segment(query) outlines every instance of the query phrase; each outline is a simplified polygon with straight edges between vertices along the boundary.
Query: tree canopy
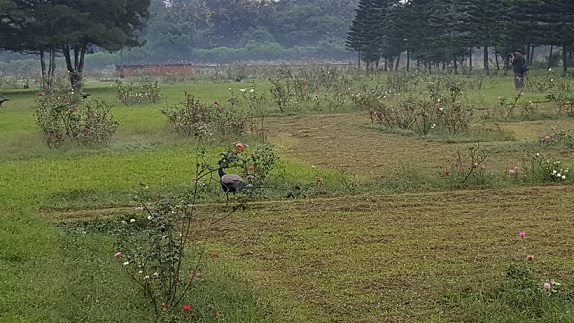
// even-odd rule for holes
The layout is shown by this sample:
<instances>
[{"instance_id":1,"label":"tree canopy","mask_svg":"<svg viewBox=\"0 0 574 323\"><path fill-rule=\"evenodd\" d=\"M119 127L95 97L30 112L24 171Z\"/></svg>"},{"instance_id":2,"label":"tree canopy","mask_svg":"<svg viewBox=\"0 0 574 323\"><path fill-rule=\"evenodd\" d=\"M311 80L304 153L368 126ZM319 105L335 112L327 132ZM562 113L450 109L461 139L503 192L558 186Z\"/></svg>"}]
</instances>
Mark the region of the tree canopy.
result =
<instances>
[{"instance_id":1,"label":"tree canopy","mask_svg":"<svg viewBox=\"0 0 574 323\"><path fill-rule=\"evenodd\" d=\"M84 65L85 54L95 48L99 48L110 51L115 51L125 47L134 47L142 44L138 37L138 33L144 26L149 13L150 0L0 0L0 49L15 51L37 53L41 56L43 77L50 74L45 71L45 53L49 55L51 68L55 54L60 53L64 56L71 83L74 88L80 88ZM49 86L49 82L45 82L44 86Z\"/></svg>"},{"instance_id":2,"label":"tree canopy","mask_svg":"<svg viewBox=\"0 0 574 323\"><path fill-rule=\"evenodd\" d=\"M522 49L531 59L533 48L542 45L562 46L564 69L566 73L566 53L571 52L574 44L574 2L570 0L416 0L402 1L380 0L361 0L355 12L355 16L347 35L347 48L363 53L363 59L368 62L382 58L396 57L398 53L406 49L412 52L414 58L427 64L453 64L456 71L458 62L471 55L473 48L483 47L485 57L485 69L488 69L488 48L493 48L507 60L507 53L515 49Z\"/></svg>"}]
</instances>

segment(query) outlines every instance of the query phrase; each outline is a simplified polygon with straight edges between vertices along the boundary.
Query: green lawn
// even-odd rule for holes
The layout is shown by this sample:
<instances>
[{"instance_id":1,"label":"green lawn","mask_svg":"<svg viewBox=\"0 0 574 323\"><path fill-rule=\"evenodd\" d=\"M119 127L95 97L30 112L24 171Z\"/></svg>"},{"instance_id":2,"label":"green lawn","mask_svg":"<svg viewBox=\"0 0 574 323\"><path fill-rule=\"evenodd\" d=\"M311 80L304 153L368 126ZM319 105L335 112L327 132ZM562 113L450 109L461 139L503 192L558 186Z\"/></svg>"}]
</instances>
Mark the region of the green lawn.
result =
<instances>
[{"instance_id":1,"label":"green lawn","mask_svg":"<svg viewBox=\"0 0 574 323\"><path fill-rule=\"evenodd\" d=\"M225 109L233 109L226 100L243 88L268 95L268 99L256 113L263 117L268 139L281 158L268 177L263 195L235 214L213 225L207 225L226 213L225 199L216 180L207 180L198 205L198 220L191 250L206 244L201 264L205 277L190 296L192 319L206 323L222 319L239 322L459 322L567 322L573 320L570 289L573 264L570 255L573 228L571 179L556 184L527 173L525 152L539 152L562 163L563 167L574 166L573 141L567 135L558 145L542 145L537 139L572 127L571 117L557 114L543 92L530 91L520 98L514 115L508 121L494 118L500 95L512 100L515 95L510 77L445 76L465 84L461 101L477 110L471 126L482 124L507 131L503 134L493 131L494 141L480 143L490 151L485 163L489 168L484 181L474 178L462 184L459 177L443 175L461 156L467 164L470 142L444 142L441 137L423 138L371 126L368 114L352 105L350 96L368 85L384 87L384 79L354 77L344 105L330 113L311 100L282 115L268 93L271 83L257 79L241 82L201 82L170 85L160 84L162 100L154 105L125 106L116 101L112 83L88 82L85 89L92 97L115 103L111 113L120 124L110 145L83 147L68 143L57 149L47 148L35 123L35 102L38 90L0 89L0 95L11 98L0 109L0 321L13 322L131 322L154 321L154 316L137 286L131 282L114 256L114 220L133 211L135 195L144 183L153 194L190 192L196 175L198 141L172 133L161 110L182 101L186 90L205 103L219 102ZM258 137L248 135L229 138L208 137L198 143L214 165L220 154L240 139L253 148ZM512 263L532 269L534 286L522 289L504 275ZM427 84L442 79L438 75L420 77L417 89L391 98L391 103L408 96L427 98ZM563 284L550 297L544 292L542 284L553 279ZM511 178L506 171L518 164L524 171ZM236 109L250 109L246 98ZM316 95L330 94L329 90L318 88ZM525 262L527 253L535 256L534 262ZM521 229L527 232L526 238L517 237ZM545 76L531 76L537 82Z\"/></svg>"}]
</instances>

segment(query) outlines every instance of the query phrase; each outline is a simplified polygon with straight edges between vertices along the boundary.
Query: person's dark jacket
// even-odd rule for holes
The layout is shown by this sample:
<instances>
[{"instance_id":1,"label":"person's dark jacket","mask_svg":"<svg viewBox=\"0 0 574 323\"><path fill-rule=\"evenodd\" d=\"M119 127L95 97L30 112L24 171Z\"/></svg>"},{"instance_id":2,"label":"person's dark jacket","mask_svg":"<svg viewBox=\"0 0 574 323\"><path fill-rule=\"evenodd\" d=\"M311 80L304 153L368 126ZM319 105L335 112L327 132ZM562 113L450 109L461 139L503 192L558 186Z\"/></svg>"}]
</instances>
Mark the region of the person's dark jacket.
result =
<instances>
[{"instance_id":1,"label":"person's dark jacket","mask_svg":"<svg viewBox=\"0 0 574 323\"><path fill-rule=\"evenodd\" d=\"M516 74L523 74L527 71L527 67L525 57L522 55L518 54L516 55L515 55L512 63L513 65L513 72Z\"/></svg>"}]
</instances>

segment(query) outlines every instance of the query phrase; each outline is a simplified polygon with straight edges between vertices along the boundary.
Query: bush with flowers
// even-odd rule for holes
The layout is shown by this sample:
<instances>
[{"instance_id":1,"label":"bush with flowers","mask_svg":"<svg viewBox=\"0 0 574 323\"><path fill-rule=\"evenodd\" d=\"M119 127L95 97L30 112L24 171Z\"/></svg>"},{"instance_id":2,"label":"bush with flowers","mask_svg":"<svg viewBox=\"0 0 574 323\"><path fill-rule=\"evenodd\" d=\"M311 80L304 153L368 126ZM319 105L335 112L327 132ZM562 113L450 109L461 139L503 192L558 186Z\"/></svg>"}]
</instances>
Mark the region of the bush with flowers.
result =
<instances>
[{"instance_id":1,"label":"bush with flowers","mask_svg":"<svg viewBox=\"0 0 574 323\"><path fill-rule=\"evenodd\" d=\"M236 144L235 149L230 149L222 153L222 162L226 168L237 168L241 171L237 172L253 187L252 193L261 193L264 188L264 183L270 171L272 170L279 158L273 148L269 145L264 143L256 145L252 147L247 147L242 143L240 142Z\"/></svg>"},{"instance_id":2,"label":"bush with flowers","mask_svg":"<svg viewBox=\"0 0 574 323\"><path fill-rule=\"evenodd\" d=\"M569 167L564 166L560 160L546 157L541 153L527 153L527 162L524 168L524 175L532 179L533 181L542 183L555 182L567 182L571 181L569 170Z\"/></svg>"},{"instance_id":3,"label":"bush with flowers","mask_svg":"<svg viewBox=\"0 0 574 323\"><path fill-rule=\"evenodd\" d=\"M504 279L491 285L492 287L484 291L465 290L461 296L452 299L457 301L456 306L465 306L463 321L479 321L498 322L507 321L526 322L539 322L554 321L549 318L555 316L560 309L565 308L574 298L574 292L554 279L549 279L539 274L541 270L537 267L538 260L544 256L535 256L526 250L527 233L523 230L518 233L515 238L521 247L516 259L507 267Z\"/></svg>"},{"instance_id":4,"label":"bush with flowers","mask_svg":"<svg viewBox=\"0 0 574 323\"><path fill-rule=\"evenodd\" d=\"M554 133L545 136L539 139L539 144L543 146L555 146L567 148L574 148L574 137L563 130L558 130L554 129Z\"/></svg>"},{"instance_id":5,"label":"bush with flowers","mask_svg":"<svg viewBox=\"0 0 574 323\"><path fill-rule=\"evenodd\" d=\"M232 136L244 134L253 123L251 114L241 109L231 107L227 109L220 101L215 101L211 104L204 104L194 98L194 96L186 92L185 95L185 101L178 104L171 108L161 110L162 114L168 118L167 122L176 132L195 137L204 137L215 133L222 136Z\"/></svg>"},{"instance_id":6,"label":"bush with flowers","mask_svg":"<svg viewBox=\"0 0 574 323\"><path fill-rule=\"evenodd\" d=\"M149 194L146 185L138 197L138 207L131 213L120 218L115 230L116 242L113 256L129 278L139 289L143 298L147 300L151 310L155 315L155 319L160 322L193 321L199 313L194 310L194 290L204 283L205 275L202 271L204 250L192 243L198 239L195 235L198 226L197 213L194 205L196 201L194 192L178 196L170 195L165 196ZM209 226L235 213L244 204L237 204L220 217L207 224ZM199 176L207 175L211 170L206 166ZM193 247L197 247L192 253L188 250Z\"/></svg>"},{"instance_id":7,"label":"bush with flowers","mask_svg":"<svg viewBox=\"0 0 574 323\"><path fill-rule=\"evenodd\" d=\"M161 94L159 86L157 81L152 82L148 80L144 80L137 84L129 83L131 84L125 84L120 81L115 82L116 92L116 98L125 105L127 106L139 104L151 104L158 103L161 98Z\"/></svg>"},{"instance_id":8,"label":"bush with flowers","mask_svg":"<svg viewBox=\"0 0 574 323\"><path fill-rule=\"evenodd\" d=\"M198 238L194 235L198 232L197 211L196 204L201 196L200 190L204 187L201 183L212 179L221 165L227 168L237 167L243 169L242 173L253 187L248 196L262 188L263 183L278 158L270 146L263 144L251 148L241 142L237 142L233 148L222 153L222 158L213 166L211 159L206 157L204 151L197 150L196 174L193 180L195 184L189 192L179 195L156 195L149 193L148 187L142 184L142 191L137 197L137 206L134 211L120 218L114 233L117 239L114 256L127 275L140 289L144 298L148 300L151 308L159 321L193 320L193 288L202 282L203 244L193 251L196 255L192 265L192 255L188 250ZM206 224L208 227L230 216L237 211L245 207L248 199L242 199L219 217ZM220 189L218 180L216 186Z\"/></svg>"},{"instance_id":9,"label":"bush with flowers","mask_svg":"<svg viewBox=\"0 0 574 323\"><path fill-rule=\"evenodd\" d=\"M438 135L453 135L468 134L470 131L470 124L473 116L474 110L463 106L459 101L448 103L435 102L424 100L411 96L404 98L396 97L396 104L389 104L383 101L375 103L373 98L361 98L359 104L367 107L371 120L388 129L399 129L408 130L422 136L431 134ZM358 102L359 98L354 100Z\"/></svg>"},{"instance_id":10,"label":"bush with flowers","mask_svg":"<svg viewBox=\"0 0 574 323\"><path fill-rule=\"evenodd\" d=\"M112 106L104 101L93 99L85 100L83 94L65 90L55 90L48 93L40 92L37 97L36 116L36 122L43 136L45 141L50 148L59 147L64 141L69 141L84 145L89 144L108 144L115 133L118 123L110 114Z\"/></svg>"},{"instance_id":11,"label":"bush with flowers","mask_svg":"<svg viewBox=\"0 0 574 323\"><path fill-rule=\"evenodd\" d=\"M459 152L456 160L450 164L447 168L443 170L441 175L453 182L460 184L472 184L483 185L487 183L487 178L490 173L486 164L486 161L491 152L480 146L480 143L476 143L469 147L467 156L463 155Z\"/></svg>"}]
</instances>

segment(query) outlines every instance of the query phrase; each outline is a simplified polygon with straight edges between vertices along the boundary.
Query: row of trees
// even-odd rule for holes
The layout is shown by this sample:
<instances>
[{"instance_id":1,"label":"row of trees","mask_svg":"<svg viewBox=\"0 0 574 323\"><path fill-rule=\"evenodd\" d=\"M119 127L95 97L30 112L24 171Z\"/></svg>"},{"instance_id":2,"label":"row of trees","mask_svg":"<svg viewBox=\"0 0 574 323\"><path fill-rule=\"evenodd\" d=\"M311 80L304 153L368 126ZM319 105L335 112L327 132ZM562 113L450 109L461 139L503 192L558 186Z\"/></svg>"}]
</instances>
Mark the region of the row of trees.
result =
<instances>
[{"instance_id":1,"label":"row of trees","mask_svg":"<svg viewBox=\"0 0 574 323\"><path fill-rule=\"evenodd\" d=\"M368 0L360 0L347 37L346 47L360 53L360 58L369 65L378 64L380 59L384 59L386 69L389 62L398 62L401 53L407 52L407 70L412 58L430 68L433 64L452 64L455 70L468 58L471 65L473 48L482 48L484 53L484 70L489 73L489 49L494 49L497 67L499 56L508 65L508 53L516 49L523 49L531 64L535 48L542 45L556 46L561 47L564 75L567 71L567 53L571 52L574 44L574 1L569 0Z\"/></svg>"},{"instance_id":2,"label":"row of trees","mask_svg":"<svg viewBox=\"0 0 574 323\"><path fill-rule=\"evenodd\" d=\"M241 53L257 48L256 56L250 59L265 59L265 49L272 49L269 58L276 59L285 55L294 60L301 51L301 58L315 56L325 58L332 52L334 57L351 57L351 53L345 50L345 37L353 17L358 0L117 0L0 0L0 50L37 54L41 57L42 69L48 87L57 63L55 57L64 56L73 83L77 85L84 66L84 55L92 51L111 52L124 48L133 49L122 53L115 63L154 63L215 60L246 59ZM5 56L11 59L22 58L17 55ZM108 55L112 59L118 56Z\"/></svg>"},{"instance_id":3,"label":"row of trees","mask_svg":"<svg viewBox=\"0 0 574 323\"><path fill-rule=\"evenodd\" d=\"M195 59L191 53L198 49L231 48L244 48L250 44L269 44L285 48L302 47L328 47L337 46L344 49L344 41L356 7L358 0L173 0L169 1L152 0L150 11L151 16L147 26L143 31L142 38L148 41L140 51L144 51L150 60L168 58L175 60L189 61Z\"/></svg>"},{"instance_id":4,"label":"row of trees","mask_svg":"<svg viewBox=\"0 0 574 323\"><path fill-rule=\"evenodd\" d=\"M57 55L62 55L65 59L67 69L69 73L72 87L76 89L80 89L86 54L96 48L115 51L125 47L132 47L142 45L137 34L144 26L149 15L150 0L0 0L0 50L4 50L31 53L39 55L41 64L43 84L45 89L49 89L52 85L56 66L55 59Z\"/></svg>"}]
</instances>

